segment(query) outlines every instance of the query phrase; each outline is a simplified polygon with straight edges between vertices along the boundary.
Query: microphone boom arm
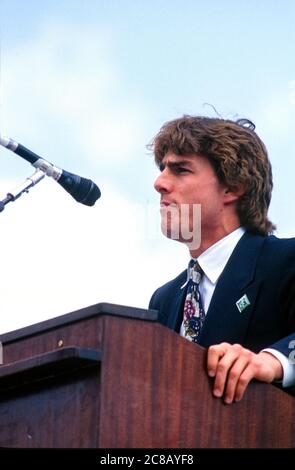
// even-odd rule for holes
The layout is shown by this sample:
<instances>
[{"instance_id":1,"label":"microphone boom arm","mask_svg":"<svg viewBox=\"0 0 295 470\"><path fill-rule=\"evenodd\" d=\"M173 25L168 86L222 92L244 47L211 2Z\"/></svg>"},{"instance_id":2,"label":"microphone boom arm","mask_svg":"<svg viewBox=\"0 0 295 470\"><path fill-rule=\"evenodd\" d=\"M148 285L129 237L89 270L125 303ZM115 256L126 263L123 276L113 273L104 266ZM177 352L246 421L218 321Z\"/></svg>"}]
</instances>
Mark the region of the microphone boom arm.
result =
<instances>
[{"instance_id":1,"label":"microphone boom arm","mask_svg":"<svg viewBox=\"0 0 295 470\"><path fill-rule=\"evenodd\" d=\"M8 192L6 198L5 198L1 201L0 202L0 211L1 213L4 209L6 204L7 204L16 200L24 193L28 193L29 189L30 189L38 183L45 177L46 173L43 171L39 169L37 169L31 176L27 177L25 181L21 184L19 185L10 192Z\"/></svg>"}]
</instances>

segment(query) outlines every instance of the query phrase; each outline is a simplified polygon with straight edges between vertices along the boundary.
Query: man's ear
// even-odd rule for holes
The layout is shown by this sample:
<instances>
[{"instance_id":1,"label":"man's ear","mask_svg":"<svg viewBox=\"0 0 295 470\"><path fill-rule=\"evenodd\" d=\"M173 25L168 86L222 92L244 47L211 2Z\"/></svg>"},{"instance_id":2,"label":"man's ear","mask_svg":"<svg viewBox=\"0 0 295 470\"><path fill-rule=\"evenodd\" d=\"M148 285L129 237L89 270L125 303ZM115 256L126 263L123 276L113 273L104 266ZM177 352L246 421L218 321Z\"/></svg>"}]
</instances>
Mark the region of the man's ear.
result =
<instances>
[{"instance_id":1,"label":"man's ear","mask_svg":"<svg viewBox=\"0 0 295 470\"><path fill-rule=\"evenodd\" d=\"M245 193L245 188L243 187L242 187L235 189L225 188L224 193L224 202L226 203L230 203L236 201Z\"/></svg>"}]
</instances>

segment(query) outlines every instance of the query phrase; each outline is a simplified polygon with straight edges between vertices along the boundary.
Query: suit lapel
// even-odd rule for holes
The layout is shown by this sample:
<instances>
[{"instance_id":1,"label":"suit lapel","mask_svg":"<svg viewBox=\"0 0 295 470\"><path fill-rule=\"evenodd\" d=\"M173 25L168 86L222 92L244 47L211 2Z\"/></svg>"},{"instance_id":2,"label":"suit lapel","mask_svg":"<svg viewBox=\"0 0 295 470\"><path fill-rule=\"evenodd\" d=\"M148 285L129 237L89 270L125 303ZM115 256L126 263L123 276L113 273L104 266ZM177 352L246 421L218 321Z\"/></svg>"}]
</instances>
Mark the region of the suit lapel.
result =
<instances>
[{"instance_id":1,"label":"suit lapel","mask_svg":"<svg viewBox=\"0 0 295 470\"><path fill-rule=\"evenodd\" d=\"M245 233L234 250L227 264L218 281L207 313L205 322L201 331L199 340L199 344L206 347L225 341L231 343L244 343L248 327L259 290L261 282L254 280L256 265L265 238ZM240 312L237 304L238 300L239 302Z\"/></svg>"},{"instance_id":2,"label":"suit lapel","mask_svg":"<svg viewBox=\"0 0 295 470\"><path fill-rule=\"evenodd\" d=\"M165 303L162 307L160 311L159 318L160 323L164 324L168 327L174 330L178 331L179 327L179 322L180 316L182 319L182 313L184 301L185 299L186 289L182 287L187 279L187 270L184 270L173 282L169 290L170 295L166 297Z\"/></svg>"}]
</instances>

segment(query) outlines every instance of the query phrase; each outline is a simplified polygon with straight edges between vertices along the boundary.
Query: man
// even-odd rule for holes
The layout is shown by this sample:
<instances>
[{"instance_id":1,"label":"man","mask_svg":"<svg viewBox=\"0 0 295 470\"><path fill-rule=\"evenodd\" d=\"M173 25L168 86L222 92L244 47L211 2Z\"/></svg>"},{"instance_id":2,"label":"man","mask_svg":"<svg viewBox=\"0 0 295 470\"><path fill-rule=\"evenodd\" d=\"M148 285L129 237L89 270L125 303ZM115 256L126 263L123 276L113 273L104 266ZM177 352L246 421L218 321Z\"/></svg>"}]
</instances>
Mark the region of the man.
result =
<instances>
[{"instance_id":1,"label":"man","mask_svg":"<svg viewBox=\"0 0 295 470\"><path fill-rule=\"evenodd\" d=\"M241 400L248 384L253 379L265 382L282 382L283 388L295 384L294 346L295 340L295 239L279 239L272 235L274 228L267 215L272 189L272 173L265 146L254 131L255 125L247 120L232 121L216 118L185 116L165 124L150 145L155 155L155 160L161 171L154 186L161 196L162 231L168 236L188 245L192 260L190 267L173 280L158 289L151 298L150 308L159 310L159 321L188 339L208 348L207 365L209 376L214 377L213 395L222 397L227 404ZM201 206L201 219L194 209Z\"/></svg>"}]
</instances>

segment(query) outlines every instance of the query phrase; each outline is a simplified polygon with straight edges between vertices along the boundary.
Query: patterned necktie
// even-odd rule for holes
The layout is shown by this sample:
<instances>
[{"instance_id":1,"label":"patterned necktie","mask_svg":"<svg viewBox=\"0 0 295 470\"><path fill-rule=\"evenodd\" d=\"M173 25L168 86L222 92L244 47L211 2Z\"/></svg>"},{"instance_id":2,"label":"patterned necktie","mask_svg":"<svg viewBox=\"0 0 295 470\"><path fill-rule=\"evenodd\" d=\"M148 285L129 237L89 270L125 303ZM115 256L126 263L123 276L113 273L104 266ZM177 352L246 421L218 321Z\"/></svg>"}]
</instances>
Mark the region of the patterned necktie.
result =
<instances>
[{"instance_id":1,"label":"patterned necktie","mask_svg":"<svg viewBox=\"0 0 295 470\"><path fill-rule=\"evenodd\" d=\"M200 295L199 289L199 285L201 281L202 277L204 273L199 265L196 261L192 259L189 264L189 279L187 287L187 292L185 301L184 306L184 337L189 340L196 343L198 342L198 338L205 319L205 314Z\"/></svg>"}]
</instances>

